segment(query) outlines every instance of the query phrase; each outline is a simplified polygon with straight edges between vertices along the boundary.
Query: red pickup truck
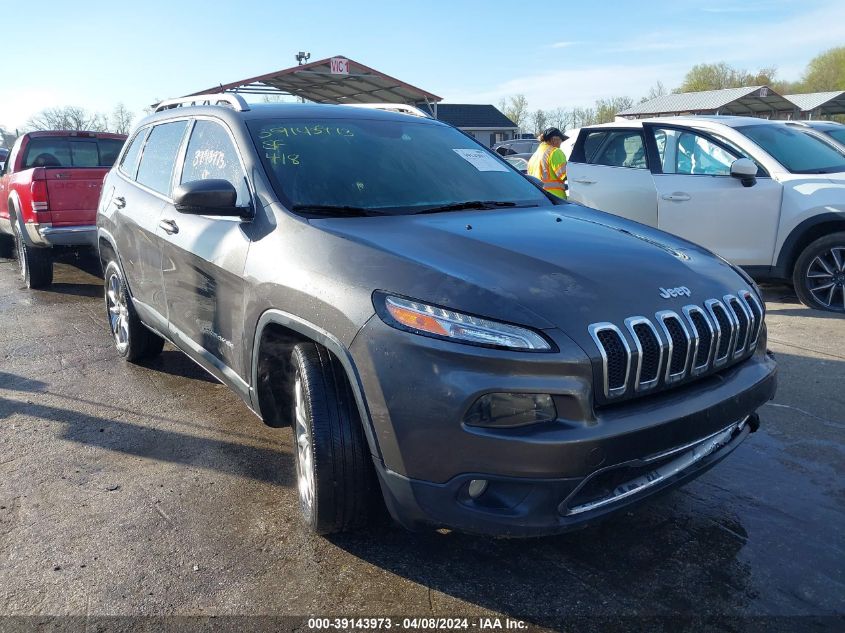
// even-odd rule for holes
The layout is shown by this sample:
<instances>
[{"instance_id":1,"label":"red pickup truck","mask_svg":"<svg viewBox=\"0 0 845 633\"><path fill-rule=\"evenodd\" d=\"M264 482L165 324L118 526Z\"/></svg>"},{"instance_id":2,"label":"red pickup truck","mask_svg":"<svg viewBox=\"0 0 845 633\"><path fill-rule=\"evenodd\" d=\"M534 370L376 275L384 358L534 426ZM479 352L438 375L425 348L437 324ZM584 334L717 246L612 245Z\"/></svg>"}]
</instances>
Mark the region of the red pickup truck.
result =
<instances>
[{"instance_id":1,"label":"red pickup truck","mask_svg":"<svg viewBox=\"0 0 845 633\"><path fill-rule=\"evenodd\" d=\"M10 257L17 251L21 274L27 286L31 288L43 287L52 283L53 269L52 247L96 246L96 210L104 176L112 166L125 140L126 135L81 131L43 131L27 133L17 139L0 174L0 256Z\"/></svg>"}]
</instances>

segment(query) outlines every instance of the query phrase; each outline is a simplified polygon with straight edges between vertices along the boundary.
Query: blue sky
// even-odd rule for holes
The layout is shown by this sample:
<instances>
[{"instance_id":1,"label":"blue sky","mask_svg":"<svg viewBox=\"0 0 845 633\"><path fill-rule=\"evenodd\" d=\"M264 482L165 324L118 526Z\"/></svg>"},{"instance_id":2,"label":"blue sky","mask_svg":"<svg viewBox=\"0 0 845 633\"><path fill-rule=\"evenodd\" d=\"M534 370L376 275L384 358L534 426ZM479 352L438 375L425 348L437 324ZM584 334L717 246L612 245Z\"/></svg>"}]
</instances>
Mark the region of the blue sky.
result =
<instances>
[{"instance_id":1,"label":"blue sky","mask_svg":"<svg viewBox=\"0 0 845 633\"><path fill-rule=\"evenodd\" d=\"M4 60L0 92L0 125L19 127L35 112L51 106L74 105L108 113L118 101L137 112L156 99L182 95L210 86L293 66L296 51L311 51L313 60L342 54L441 96L452 103L497 103L502 96L524 92L531 109L591 105L596 99L620 94L639 99L658 80L673 88L694 63L723 61L748 70L774 65L783 79L798 79L808 60L831 46L845 45L845 0L676 0L672 2L590 2L524 3L489 0L411 2L303 2L244 0L233 2L146 0L142 2L53 0L25 3L9 1L3 10ZM560 7L545 16L540 7Z\"/></svg>"}]
</instances>

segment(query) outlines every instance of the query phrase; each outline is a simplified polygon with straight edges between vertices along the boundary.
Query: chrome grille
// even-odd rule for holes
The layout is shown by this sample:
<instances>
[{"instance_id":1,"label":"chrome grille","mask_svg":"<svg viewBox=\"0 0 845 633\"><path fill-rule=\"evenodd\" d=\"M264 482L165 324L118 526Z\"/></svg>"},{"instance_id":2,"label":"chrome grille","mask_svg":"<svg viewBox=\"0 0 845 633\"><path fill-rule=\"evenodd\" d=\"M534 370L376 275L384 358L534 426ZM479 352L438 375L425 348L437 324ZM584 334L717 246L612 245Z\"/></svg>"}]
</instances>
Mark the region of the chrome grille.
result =
<instances>
[{"instance_id":1,"label":"chrome grille","mask_svg":"<svg viewBox=\"0 0 845 633\"><path fill-rule=\"evenodd\" d=\"M747 290L741 290L735 295L726 295L720 299L709 299L701 305L686 305L680 313L669 310L657 312L652 320L645 316L633 316L624 320L624 330L609 322L596 323L589 326L589 332L599 351L602 361L603 392L606 400L644 392L659 386L668 386L690 378L711 372L739 359L756 348L764 316L764 309L756 296Z\"/></svg>"}]
</instances>

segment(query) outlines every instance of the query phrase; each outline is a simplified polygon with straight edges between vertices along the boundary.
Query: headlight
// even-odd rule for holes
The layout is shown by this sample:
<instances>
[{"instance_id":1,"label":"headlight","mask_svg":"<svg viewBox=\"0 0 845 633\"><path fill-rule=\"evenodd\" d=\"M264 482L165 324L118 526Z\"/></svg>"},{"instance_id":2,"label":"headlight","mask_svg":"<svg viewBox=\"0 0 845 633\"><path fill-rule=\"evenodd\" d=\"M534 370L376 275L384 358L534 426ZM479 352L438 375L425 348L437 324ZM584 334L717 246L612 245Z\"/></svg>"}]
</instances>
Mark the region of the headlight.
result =
<instances>
[{"instance_id":1,"label":"headlight","mask_svg":"<svg viewBox=\"0 0 845 633\"><path fill-rule=\"evenodd\" d=\"M529 351L549 351L553 349L550 343L538 333L528 329L473 316L395 296L376 293L374 297L375 306L380 317L390 326L423 335L477 345Z\"/></svg>"}]
</instances>

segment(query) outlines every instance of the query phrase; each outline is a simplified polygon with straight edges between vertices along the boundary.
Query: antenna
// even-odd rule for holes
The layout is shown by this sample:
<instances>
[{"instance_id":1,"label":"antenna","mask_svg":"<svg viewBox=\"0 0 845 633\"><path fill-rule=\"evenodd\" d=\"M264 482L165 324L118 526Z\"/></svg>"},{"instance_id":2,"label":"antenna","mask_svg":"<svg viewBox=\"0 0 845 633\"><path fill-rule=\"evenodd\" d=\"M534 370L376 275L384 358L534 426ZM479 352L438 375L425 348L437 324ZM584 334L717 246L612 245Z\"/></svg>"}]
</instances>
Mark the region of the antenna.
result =
<instances>
[{"instance_id":1,"label":"antenna","mask_svg":"<svg viewBox=\"0 0 845 633\"><path fill-rule=\"evenodd\" d=\"M299 51L295 56L295 60L296 59L299 65L301 65L309 60L311 56L310 52Z\"/></svg>"}]
</instances>

